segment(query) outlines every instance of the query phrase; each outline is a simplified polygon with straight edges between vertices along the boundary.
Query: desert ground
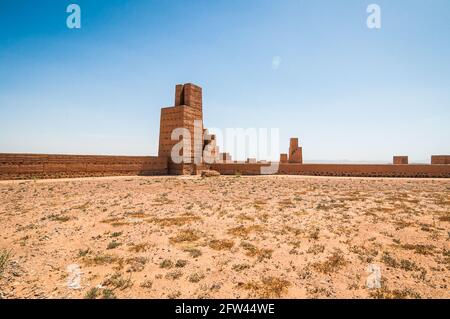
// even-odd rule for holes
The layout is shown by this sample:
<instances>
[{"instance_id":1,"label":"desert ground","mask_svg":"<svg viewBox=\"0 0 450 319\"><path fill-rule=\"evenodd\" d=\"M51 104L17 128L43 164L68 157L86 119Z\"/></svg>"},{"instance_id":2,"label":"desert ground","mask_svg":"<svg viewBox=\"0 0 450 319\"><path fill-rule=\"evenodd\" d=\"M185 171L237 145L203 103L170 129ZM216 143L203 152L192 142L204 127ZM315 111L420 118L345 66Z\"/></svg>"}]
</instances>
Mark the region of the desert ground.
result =
<instances>
[{"instance_id":1,"label":"desert ground","mask_svg":"<svg viewBox=\"0 0 450 319\"><path fill-rule=\"evenodd\" d=\"M280 176L224 176L207 178L189 177L122 177L0 182L0 298L450 298L450 180L421 179L339 178Z\"/></svg>"}]
</instances>

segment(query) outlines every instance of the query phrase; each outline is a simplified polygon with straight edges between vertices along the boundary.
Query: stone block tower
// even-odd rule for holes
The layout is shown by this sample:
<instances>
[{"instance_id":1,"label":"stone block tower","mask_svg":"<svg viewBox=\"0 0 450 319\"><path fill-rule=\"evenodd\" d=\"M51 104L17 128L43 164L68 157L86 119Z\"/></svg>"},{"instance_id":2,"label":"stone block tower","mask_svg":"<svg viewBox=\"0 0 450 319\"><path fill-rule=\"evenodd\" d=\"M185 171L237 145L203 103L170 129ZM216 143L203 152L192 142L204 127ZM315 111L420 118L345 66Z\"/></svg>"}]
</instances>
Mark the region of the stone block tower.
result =
<instances>
[{"instance_id":1,"label":"stone block tower","mask_svg":"<svg viewBox=\"0 0 450 319\"><path fill-rule=\"evenodd\" d=\"M203 146L203 123L202 100L202 88L191 83L176 85L175 96L175 106L163 108L161 110L160 126L159 149L159 156L168 157L169 165L169 173L174 174L185 174L192 173L196 170L193 166L198 158L201 158ZM182 137L177 136L172 140L172 132L176 129L186 129L189 131L191 140L190 149L183 149L181 155L183 158L183 163L173 163L171 156L172 150L175 144L179 143Z\"/></svg>"},{"instance_id":2,"label":"stone block tower","mask_svg":"<svg viewBox=\"0 0 450 319\"><path fill-rule=\"evenodd\" d=\"M159 156L168 157L168 166L170 174L194 174L204 164L204 160L208 163L212 163L218 158L219 154L215 135L211 135L204 127L203 122L202 88L191 83L176 85L174 106L161 109L159 147ZM187 130L191 141L188 148L183 148L178 155L182 156L182 163L175 163L171 157L174 146L183 139L177 133L172 140L172 134L176 129Z\"/></svg>"}]
</instances>

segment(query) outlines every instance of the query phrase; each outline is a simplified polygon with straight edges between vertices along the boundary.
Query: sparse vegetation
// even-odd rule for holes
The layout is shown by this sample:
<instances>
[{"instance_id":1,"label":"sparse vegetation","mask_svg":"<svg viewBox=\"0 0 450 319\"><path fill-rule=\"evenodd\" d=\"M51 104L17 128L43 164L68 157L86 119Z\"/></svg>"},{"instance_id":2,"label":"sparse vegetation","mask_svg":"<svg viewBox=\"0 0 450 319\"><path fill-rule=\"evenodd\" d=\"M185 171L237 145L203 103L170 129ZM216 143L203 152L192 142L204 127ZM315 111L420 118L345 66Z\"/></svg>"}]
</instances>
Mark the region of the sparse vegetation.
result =
<instances>
[{"instance_id":1,"label":"sparse vegetation","mask_svg":"<svg viewBox=\"0 0 450 319\"><path fill-rule=\"evenodd\" d=\"M186 266L188 262L185 260L177 260L175 264L175 267L180 268L182 268Z\"/></svg>"},{"instance_id":2,"label":"sparse vegetation","mask_svg":"<svg viewBox=\"0 0 450 319\"><path fill-rule=\"evenodd\" d=\"M194 283L196 283L202 280L205 276L204 274L200 273L195 273L191 274L188 278L189 282Z\"/></svg>"},{"instance_id":3,"label":"sparse vegetation","mask_svg":"<svg viewBox=\"0 0 450 319\"><path fill-rule=\"evenodd\" d=\"M121 244L121 243L114 241L110 242L107 246L108 251L109 250L114 249L122 245Z\"/></svg>"},{"instance_id":4,"label":"sparse vegetation","mask_svg":"<svg viewBox=\"0 0 450 319\"><path fill-rule=\"evenodd\" d=\"M401 246L403 249L410 250L415 250L413 251L417 254L426 255L433 255L435 247L432 245L411 244L410 244L405 244Z\"/></svg>"},{"instance_id":5,"label":"sparse vegetation","mask_svg":"<svg viewBox=\"0 0 450 319\"><path fill-rule=\"evenodd\" d=\"M132 287L133 284L130 278L125 279L121 273L117 272L112 275L108 277L103 281L102 285L109 287L110 287L114 290L117 289L124 290L128 288Z\"/></svg>"},{"instance_id":6,"label":"sparse vegetation","mask_svg":"<svg viewBox=\"0 0 450 319\"><path fill-rule=\"evenodd\" d=\"M162 226L181 226L199 221L201 220L201 218L197 216L187 215L183 216L167 218L154 218L146 220L149 222L155 223Z\"/></svg>"},{"instance_id":7,"label":"sparse vegetation","mask_svg":"<svg viewBox=\"0 0 450 319\"><path fill-rule=\"evenodd\" d=\"M246 251L246 255L252 257L257 257L257 261L261 261L264 259L270 259L272 256L273 250L269 249L262 249L258 248L251 244L247 242L241 242L241 247Z\"/></svg>"},{"instance_id":8,"label":"sparse vegetation","mask_svg":"<svg viewBox=\"0 0 450 319\"><path fill-rule=\"evenodd\" d=\"M137 253L143 252L147 251L150 247L150 244L146 243L141 243L139 244L132 244L130 248L129 247L129 251Z\"/></svg>"},{"instance_id":9,"label":"sparse vegetation","mask_svg":"<svg viewBox=\"0 0 450 319\"><path fill-rule=\"evenodd\" d=\"M209 247L215 250L229 250L234 246L234 242L232 240L228 240L224 239L226 240L213 240L209 242Z\"/></svg>"},{"instance_id":10,"label":"sparse vegetation","mask_svg":"<svg viewBox=\"0 0 450 319\"><path fill-rule=\"evenodd\" d=\"M196 258L202 255L202 253L199 249L193 248L184 248L183 251L188 252L192 258Z\"/></svg>"},{"instance_id":11,"label":"sparse vegetation","mask_svg":"<svg viewBox=\"0 0 450 319\"><path fill-rule=\"evenodd\" d=\"M230 229L229 228L228 234L241 237L247 237L249 234L254 233L258 233L263 231L263 227L259 225L251 225L253 226L244 227L246 226L241 226Z\"/></svg>"},{"instance_id":12,"label":"sparse vegetation","mask_svg":"<svg viewBox=\"0 0 450 319\"><path fill-rule=\"evenodd\" d=\"M5 250L7 249L3 249L1 250L0 251L0 277L2 276L5 270L7 264L9 260L11 255L11 251Z\"/></svg>"},{"instance_id":13,"label":"sparse vegetation","mask_svg":"<svg viewBox=\"0 0 450 319\"><path fill-rule=\"evenodd\" d=\"M57 215L58 214L52 214L48 216L48 219L52 221L62 222L66 222L70 220L71 219L70 216L65 215L61 214Z\"/></svg>"},{"instance_id":14,"label":"sparse vegetation","mask_svg":"<svg viewBox=\"0 0 450 319\"><path fill-rule=\"evenodd\" d=\"M86 249L80 249L78 253L79 258L80 257L84 257L90 253L92 251L88 248Z\"/></svg>"},{"instance_id":15,"label":"sparse vegetation","mask_svg":"<svg viewBox=\"0 0 450 319\"><path fill-rule=\"evenodd\" d=\"M172 261L168 259L166 259L162 261L159 266L164 269L169 269L173 267L174 265Z\"/></svg>"},{"instance_id":16,"label":"sparse vegetation","mask_svg":"<svg viewBox=\"0 0 450 319\"><path fill-rule=\"evenodd\" d=\"M135 257L127 259L126 263L130 266L129 267L127 270L127 272L138 272L142 271L145 267L145 265L147 262L147 258L143 257Z\"/></svg>"},{"instance_id":17,"label":"sparse vegetation","mask_svg":"<svg viewBox=\"0 0 450 319\"><path fill-rule=\"evenodd\" d=\"M88 291L85 296L85 299L96 299L100 294L100 289L99 289L95 287L94 287L89 290Z\"/></svg>"},{"instance_id":18,"label":"sparse vegetation","mask_svg":"<svg viewBox=\"0 0 450 319\"><path fill-rule=\"evenodd\" d=\"M145 281L141 283L140 287L147 289L151 289L153 285L153 281L151 280L145 280Z\"/></svg>"},{"instance_id":19,"label":"sparse vegetation","mask_svg":"<svg viewBox=\"0 0 450 319\"><path fill-rule=\"evenodd\" d=\"M291 284L286 280L270 276L268 277L263 277L259 282L251 281L247 283L238 285L246 290L249 290L252 297L256 296L260 298L280 298L286 293L288 288Z\"/></svg>"},{"instance_id":20,"label":"sparse vegetation","mask_svg":"<svg viewBox=\"0 0 450 319\"><path fill-rule=\"evenodd\" d=\"M115 238L120 236L124 233L122 232L113 232L110 237Z\"/></svg>"},{"instance_id":21,"label":"sparse vegetation","mask_svg":"<svg viewBox=\"0 0 450 319\"><path fill-rule=\"evenodd\" d=\"M450 185L446 179L388 179L291 177L281 176L236 178L232 176L204 179L195 176L175 177L142 177L128 178L86 179L48 183L44 181L0 184L0 194L3 240L0 251L0 296L8 298L85 298L94 299L127 297L148 298L247 298L447 298L450 266L449 233L448 226ZM82 272L81 289L66 290L67 266L77 264ZM378 268L382 271L382 289L368 289L365 282ZM14 258L8 256L5 248L14 249ZM36 286L36 280L44 280L46 284Z\"/></svg>"},{"instance_id":22,"label":"sparse vegetation","mask_svg":"<svg viewBox=\"0 0 450 319\"><path fill-rule=\"evenodd\" d=\"M170 242L173 243L181 243L192 242L196 241L200 238L196 233L194 230L190 229L186 230L184 230L180 232L175 236L171 238L170 237Z\"/></svg>"},{"instance_id":23,"label":"sparse vegetation","mask_svg":"<svg viewBox=\"0 0 450 319\"><path fill-rule=\"evenodd\" d=\"M176 270L174 271L168 272L165 277L166 279L173 280L179 279L183 274L180 270Z\"/></svg>"},{"instance_id":24,"label":"sparse vegetation","mask_svg":"<svg viewBox=\"0 0 450 319\"><path fill-rule=\"evenodd\" d=\"M87 256L84 260L85 265L88 266L94 266L107 265L119 263L119 264L123 262L123 259L116 256L105 254L96 254L95 256L88 258Z\"/></svg>"},{"instance_id":25,"label":"sparse vegetation","mask_svg":"<svg viewBox=\"0 0 450 319\"><path fill-rule=\"evenodd\" d=\"M348 262L346 262L343 254L341 250L337 250L325 260L326 261L314 263L313 266L317 271L321 272L326 274L335 272L342 268Z\"/></svg>"}]
</instances>

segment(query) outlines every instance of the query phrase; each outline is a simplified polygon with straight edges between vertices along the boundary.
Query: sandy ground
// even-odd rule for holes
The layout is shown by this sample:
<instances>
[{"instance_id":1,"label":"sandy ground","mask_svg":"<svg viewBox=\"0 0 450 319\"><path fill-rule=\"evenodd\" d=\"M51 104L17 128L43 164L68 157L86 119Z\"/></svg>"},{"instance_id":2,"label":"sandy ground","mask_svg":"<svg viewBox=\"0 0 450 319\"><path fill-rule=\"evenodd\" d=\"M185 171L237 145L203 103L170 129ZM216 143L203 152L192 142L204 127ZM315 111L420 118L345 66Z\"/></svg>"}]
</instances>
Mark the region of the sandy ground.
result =
<instances>
[{"instance_id":1,"label":"sandy ground","mask_svg":"<svg viewBox=\"0 0 450 319\"><path fill-rule=\"evenodd\" d=\"M450 298L450 180L283 177L245 177L232 176L211 178L189 177L124 177L59 180L0 182L0 297L5 298L324 298ZM381 288L368 289L368 283L375 287L381 283Z\"/></svg>"}]
</instances>

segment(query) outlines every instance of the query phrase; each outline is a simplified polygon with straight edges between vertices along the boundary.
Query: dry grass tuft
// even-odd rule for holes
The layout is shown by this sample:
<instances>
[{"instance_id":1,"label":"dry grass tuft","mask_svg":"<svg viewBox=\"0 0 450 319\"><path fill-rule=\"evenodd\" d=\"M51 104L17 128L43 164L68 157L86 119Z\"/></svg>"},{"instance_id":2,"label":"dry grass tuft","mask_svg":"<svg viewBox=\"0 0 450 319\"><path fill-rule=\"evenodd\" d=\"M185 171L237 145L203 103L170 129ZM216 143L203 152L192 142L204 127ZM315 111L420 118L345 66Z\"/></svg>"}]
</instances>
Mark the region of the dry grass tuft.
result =
<instances>
[{"instance_id":1,"label":"dry grass tuft","mask_svg":"<svg viewBox=\"0 0 450 319\"><path fill-rule=\"evenodd\" d=\"M146 220L148 222L155 223L162 226L181 226L195 222L201 220L201 218L197 216L188 215L186 216L175 217L165 218L154 218Z\"/></svg>"},{"instance_id":2,"label":"dry grass tuft","mask_svg":"<svg viewBox=\"0 0 450 319\"><path fill-rule=\"evenodd\" d=\"M126 261L126 262L129 266L127 272L138 272L142 271L145 267L145 265L147 262L147 258L143 257L134 257L132 258L128 258Z\"/></svg>"},{"instance_id":3,"label":"dry grass tuft","mask_svg":"<svg viewBox=\"0 0 450 319\"><path fill-rule=\"evenodd\" d=\"M137 253L144 252L148 250L151 246L150 244L146 243L141 243L139 244L132 244L130 248L129 247L129 251Z\"/></svg>"},{"instance_id":4,"label":"dry grass tuft","mask_svg":"<svg viewBox=\"0 0 450 319\"><path fill-rule=\"evenodd\" d=\"M267 249L262 249L258 248L251 244L247 242L241 242L241 247L246 251L246 255L250 257L257 257L258 261L262 261L264 259L270 259L272 256L273 250Z\"/></svg>"},{"instance_id":5,"label":"dry grass tuft","mask_svg":"<svg viewBox=\"0 0 450 319\"><path fill-rule=\"evenodd\" d=\"M312 266L318 271L326 274L338 271L340 269L344 266L345 266L347 262L345 260L342 251L338 250L336 250L332 255L328 257L325 261L321 262L314 263Z\"/></svg>"},{"instance_id":6,"label":"dry grass tuft","mask_svg":"<svg viewBox=\"0 0 450 319\"><path fill-rule=\"evenodd\" d=\"M124 219L124 218L115 217L113 218L105 219L100 222L105 223L112 225L114 227L116 227L123 226L131 224Z\"/></svg>"},{"instance_id":7,"label":"dry grass tuft","mask_svg":"<svg viewBox=\"0 0 450 319\"><path fill-rule=\"evenodd\" d=\"M196 258L202 255L202 253L199 249L190 247L188 247L183 249L184 252L188 252L192 258Z\"/></svg>"},{"instance_id":8,"label":"dry grass tuft","mask_svg":"<svg viewBox=\"0 0 450 319\"><path fill-rule=\"evenodd\" d=\"M188 229L189 230L184 230L179 232L176 236L170 238L170 242L175 244L178 243L184 243L193 242L197 241L200 237L201 236L198 236L194 230Z\"/></svg>"},{"instance_id":9,"label":"dry grass tuft","mask_svg":"<svg viewBox=\"0 0 450 319\"><path fill-rule=\"evenodd\" d=\"M381 289L375 289L370 291L369 295L371 298L378 299L421 299L421 295L410 288L397 289L391 290L389 289L383 284Z\"/></svg>"},{"instance_id":10,"label":"dry grass tuft","mask_svg":"<svg viewBox=\"0 0 450 319\"><path fill-rule=\"evenodd\" d=\"M83 260L85 265L88 266L98 266L102 265L119 264L123 263L123 259L116 256L105 254L98 254L92 257L87 257Z\"/></svg>"},{"instance_id":11,"label":"dry grass tuft","mask_svg":"<svg viewBox=\"0 0 450 319\"><path fill-rule=\"evenodd\" d=\"M252 296L256 296L260 298L279 298L286 294L289 286L292 284L286 280L271 276L268 277L263 277L260 282L253 281L246 283L242 283L237 286L239 286L246 290L249 290Z\"/></svg>"},{"instance_id":12,"label":"dry grass tuft","mask_svg":"<svg viewBox=\"0 0 450 319\"><path fill-rule=\"evenodd\" d=\"M246 227L241 225L241 226L233 228L228 230L228 234L235 235L233 236L245 237L249 235L251 233L259 233L263 231L264 229L262 226L258 225L254 225Z\"/></svg>"},{"instance_id":13,"label":"dry grass tuft","mask_svg":"<svg viewBox=\"0 0 450 319\"><path fill-rule=\"evenodd\" d=\"M4 249L0 251L0 276L2 276L8 262L10 258L11 254L11 252L6 250L7 249Z\"/></svg>"},{"instance_id":14,"label":"dry grass tuft","mask_svg":"<svg viewBox=\"0 0 450 319\"><path fill-rule=\"evenodd\" d=\"M417 245L411 244L405 244L400 247L406 250L415 250L413 251L417 254L426 255L434 255L434 251L435 247L432 245L427 245L415 244Z\"/></svg>"},{"instance_id":15,"label":"dry grass tuft","mask_svg":"<svg viewBox=\"0 0 450 319\"><path fill-rule=\"evenodd\" d=\"M102 285L109 287L112 287L113 290L117 289L124 290L128 288L132 287L133 283L132 284L131 278L125 279L121 273L117 272L112 275L108 277L103 281Z\"/></svg>"},{"instance_id":16,"label":"dry grass tuft","mask_svg":"<svg viewBox=\"0 0 450 319\"><path fill-rule=\"evenodd\" d=\"M66 222L72 219L71 218L71 217L66 215L60 214L59 215L55 214L52 214L48 216L48 219L52 221L62 222Z\"/></svg>"},{"instance_id":17,"label":"dry grass tuft","mask_svg":"<svg viewBox=\"0 0 450 319\"><path fill-rule=\"evenodd\" d=\"M215 250L229 250L234 246L234 242L231 240L223 239L225 240L213 240L209 242L209 247Z\"/></svg>"}]
</instances>

